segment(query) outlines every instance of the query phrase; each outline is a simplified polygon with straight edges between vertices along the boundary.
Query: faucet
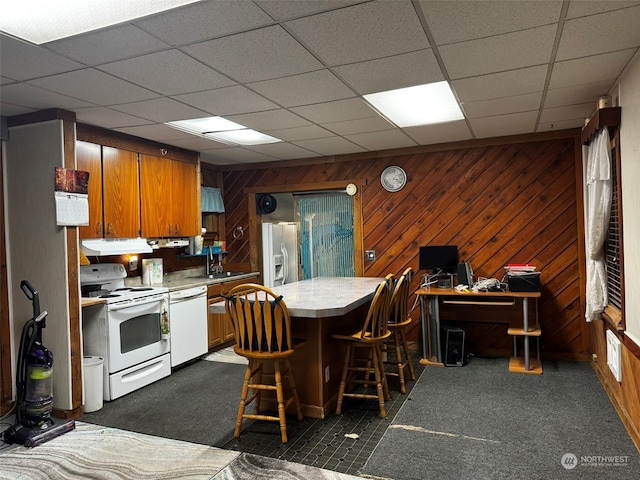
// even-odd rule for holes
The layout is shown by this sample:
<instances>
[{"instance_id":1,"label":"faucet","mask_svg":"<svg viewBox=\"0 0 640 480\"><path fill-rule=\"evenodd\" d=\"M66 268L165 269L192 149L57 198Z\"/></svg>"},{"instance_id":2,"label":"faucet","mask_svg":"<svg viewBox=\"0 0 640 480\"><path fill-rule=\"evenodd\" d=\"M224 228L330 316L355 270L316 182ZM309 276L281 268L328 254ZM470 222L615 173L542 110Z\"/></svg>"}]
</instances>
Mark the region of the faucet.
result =
<instances>
[{"instance_id":1,"label":"faucet","mask_svg":"<svg viewBox=\"0 0 640 480\"><path fill-rule=\"evenodd\" d=\"M213 255L211 247L204 247L207 248L206 259L206 275L211 275L214 273L213 268Z\"/></svg>"}]
</instances>

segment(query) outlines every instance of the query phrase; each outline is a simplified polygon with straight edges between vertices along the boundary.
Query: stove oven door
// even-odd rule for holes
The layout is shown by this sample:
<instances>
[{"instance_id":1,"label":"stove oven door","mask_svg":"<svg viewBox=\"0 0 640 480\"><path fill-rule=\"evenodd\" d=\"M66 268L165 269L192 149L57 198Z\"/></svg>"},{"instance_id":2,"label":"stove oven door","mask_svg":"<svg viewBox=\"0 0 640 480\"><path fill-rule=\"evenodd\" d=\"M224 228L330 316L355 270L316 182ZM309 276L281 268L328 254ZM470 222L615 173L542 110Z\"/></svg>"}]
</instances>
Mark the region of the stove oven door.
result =
<instances>
[{"instance_id":1,"label":"stove oven door","mask_svg":"<svg viewBox=\"0 0 640 480\"><path fill-rule=\"evenodd\" d=\"M167 310L167 295L155 298L139 299L131 303L115 303L107 305L109 373L114 373L142 363L168 353L170 349L170 341L162 339L161 330L161 314Z\"/></svg>"}]
</instances>

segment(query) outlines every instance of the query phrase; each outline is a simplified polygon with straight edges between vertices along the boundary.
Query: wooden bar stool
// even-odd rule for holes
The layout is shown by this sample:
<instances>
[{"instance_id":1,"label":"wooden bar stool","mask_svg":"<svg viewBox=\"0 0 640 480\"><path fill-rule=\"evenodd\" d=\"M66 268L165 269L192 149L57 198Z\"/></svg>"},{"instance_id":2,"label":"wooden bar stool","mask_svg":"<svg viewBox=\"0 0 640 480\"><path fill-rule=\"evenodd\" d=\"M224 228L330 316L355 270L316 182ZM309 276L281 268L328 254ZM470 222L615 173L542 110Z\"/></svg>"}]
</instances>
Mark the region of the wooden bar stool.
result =
<instances>
[{"instance_id":1,"label":"wooden bar stool","mask_svg":"<svg viewBox=\"0 0 640 480\"><path fill-rule=\"evenodd\" d=\"M338 395L336 414L341 415L343 398L348 397L364 399L378 399L381 419L386 417L385 400L390 399L383 365L381 347L390 334L387 326L389 315L389 305L391 294L392 275L381 282L377 288L366 317L361 328L356 331L336 332L332 334L332 338L346 342L347 348ZM370 377L373 372L375 379L376 394L360 392L346 392L347 385L354 383L366 387L373 382ZM356 356L356 350L361 348L369 350L368 355ZM357 378L357 374L362 374L362 378Z\"/></svg>"},{"instance_id":2,"label":"wooden bar stool","mask_svg":"<svg viewBox=\"0 0 640 480\"><path fill-rule=\"evenodd\" d=\"M236 343L234 350L237 354L246 357L249 361L245 374L238 411L234 437L239 438L243 419L253 419L279 422L282 442L287 443L286 417L285 412L291 403L295 405L298 421L303 418L289 359L294 351L291 334L289 311L282 297L277 295L268 288L258 284L243 284L233 288L226 297L226 311L232 321ZM276 392L278 416L260 414L260 400L264 390ZM282 379L287 376L291 395L285 400ZM245 408L255 400L255 409L253 414L245 413ZM273 381L267 384L265 380L273 375ZM250 387L254 393L247 399Z\"/></svg>"},{"instance_id":3,"label":"wooden bar stool","mask_svg":"<svg viewBox=\"0 0 640 480\"><path fill-rule=\"evenodd\" d=\"M411 284L413 276L413 269L410 267L405 270L401 276L395 283L391 300L390 315L388 327L391 334L385 343L383 350L386 354L387 358L384 363L396 367L397 371L386 371L386 376L393 376L399 378L401 393L406 393L405 374L404 370L408 369L410 380L415 381L416 377L406 339L405 333L412 323L412 319L408 312L408 307Z\"/></svg>"}]
</instances>

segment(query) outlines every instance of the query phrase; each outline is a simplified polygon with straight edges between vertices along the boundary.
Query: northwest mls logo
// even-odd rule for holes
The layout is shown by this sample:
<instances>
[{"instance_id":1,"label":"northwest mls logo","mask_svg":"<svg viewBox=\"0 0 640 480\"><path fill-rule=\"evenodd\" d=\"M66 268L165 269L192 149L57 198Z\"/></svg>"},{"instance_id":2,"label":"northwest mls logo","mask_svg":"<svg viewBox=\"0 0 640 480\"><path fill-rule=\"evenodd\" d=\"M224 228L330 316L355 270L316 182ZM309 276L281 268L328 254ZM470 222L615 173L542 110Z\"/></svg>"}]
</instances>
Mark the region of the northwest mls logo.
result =
<instances>
[{"instance_id":1,"label":"northwest mls logo","mask_svg":"<svg viewBox=\"0 0 640 480\"><path fill-rule=\"evenodd\" d=\"M579 465L589 467L610 467L627 466L629 461L629 456L623 455L590 455L582 456L578 459L577 455L570 453L565 453L561 459L561 464L565 469L570 470L575 468Z\"/></svg>"},{"instance_id":2,"label":"northwest mls logo","mask_svg":"<svg viewBox=\"0 0 640 480\"><path fill-rule=\"evenodd\" d=\"M561 464L565 469L570 470L575 468L578 464L578 461L577 456L571 453L567 453L562 456L561 460Z\"/></svg>"}]
</instances>

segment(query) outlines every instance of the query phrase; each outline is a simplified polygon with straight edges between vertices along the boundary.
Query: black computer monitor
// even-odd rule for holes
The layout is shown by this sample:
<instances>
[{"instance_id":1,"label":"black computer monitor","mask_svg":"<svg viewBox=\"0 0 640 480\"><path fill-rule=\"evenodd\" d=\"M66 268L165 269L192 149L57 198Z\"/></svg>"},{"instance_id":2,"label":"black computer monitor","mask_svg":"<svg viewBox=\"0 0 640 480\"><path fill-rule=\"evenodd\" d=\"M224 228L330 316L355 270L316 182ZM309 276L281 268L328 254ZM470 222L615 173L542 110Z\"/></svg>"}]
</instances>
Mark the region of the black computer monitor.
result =
<instances>
[{"instance_id":1,"label":"black computer monitor","mask_svg":"<svg viewBox=\"0 0 640 480\"><path fill-rule=\"evenodd\" d=\"M419 266L420 270L431 271L436 273L441 271L445 273L454 273L457 271L458 257L458 251L457 246L451 245L445 245L443 246L422 246L419 250Z\"/></svg>"}]
</instances>

